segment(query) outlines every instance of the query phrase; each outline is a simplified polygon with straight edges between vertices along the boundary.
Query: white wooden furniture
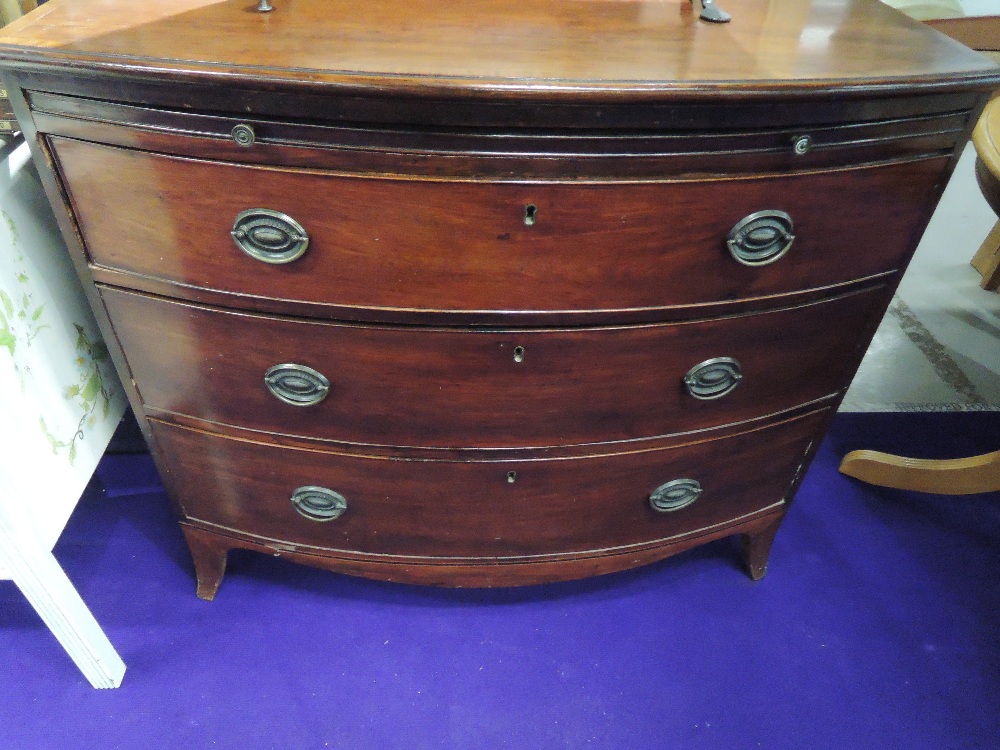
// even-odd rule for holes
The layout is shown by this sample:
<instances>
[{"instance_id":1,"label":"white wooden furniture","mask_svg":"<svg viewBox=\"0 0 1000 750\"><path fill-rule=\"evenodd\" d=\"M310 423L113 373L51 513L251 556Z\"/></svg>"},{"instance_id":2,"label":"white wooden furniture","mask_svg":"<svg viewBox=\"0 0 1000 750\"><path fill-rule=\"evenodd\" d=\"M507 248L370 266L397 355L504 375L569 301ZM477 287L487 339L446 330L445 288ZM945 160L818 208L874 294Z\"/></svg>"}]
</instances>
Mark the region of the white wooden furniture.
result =
<instances>
[{"instance_id":1,"label":"white wooden furniture","mask_svg":"<svg viewBox=\"0 0 1000 750\"><path fill-rule=\"evenodd\" d=\"M92 474L124 410L124 396L66 254L26 146L22 146L0 165L0 391L3 395L3 418L0 422L0 580L13 580L95 688L119 687L126 668L51 552Z\"/></svg>"}]
</instances>

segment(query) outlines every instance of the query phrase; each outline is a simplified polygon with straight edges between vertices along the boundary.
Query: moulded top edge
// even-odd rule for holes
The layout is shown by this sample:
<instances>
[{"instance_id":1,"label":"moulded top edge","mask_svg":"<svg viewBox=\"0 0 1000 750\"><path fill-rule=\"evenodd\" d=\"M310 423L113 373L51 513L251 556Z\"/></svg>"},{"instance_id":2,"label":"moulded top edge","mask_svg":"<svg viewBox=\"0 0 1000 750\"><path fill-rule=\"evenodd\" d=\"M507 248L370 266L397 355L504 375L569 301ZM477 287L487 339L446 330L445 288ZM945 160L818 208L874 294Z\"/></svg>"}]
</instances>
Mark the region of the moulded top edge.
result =
<instances>
[{"instance_id":1,"label":"moulded top edge","mask_svg":"<svg viewBox=\"0 0 1000 750\"><path fill-rule=\"evenodd\" d=\"M158 78L190 77L241 82L268 80L294 88L343 87L396 93L540 97L700 95L779 92L817 95L839 90L863 90L985 88L1000 86L1000 69L992 61L875 0L728 0L732 22L710 25L697 19L688 0L407 0L368 0L362 13L350 0L272 0L273 12L259 13L253 0L173 0L169 3L127 0L52 0L0 32L0 65L41 64Z\"/></svg>"}]
</instances>

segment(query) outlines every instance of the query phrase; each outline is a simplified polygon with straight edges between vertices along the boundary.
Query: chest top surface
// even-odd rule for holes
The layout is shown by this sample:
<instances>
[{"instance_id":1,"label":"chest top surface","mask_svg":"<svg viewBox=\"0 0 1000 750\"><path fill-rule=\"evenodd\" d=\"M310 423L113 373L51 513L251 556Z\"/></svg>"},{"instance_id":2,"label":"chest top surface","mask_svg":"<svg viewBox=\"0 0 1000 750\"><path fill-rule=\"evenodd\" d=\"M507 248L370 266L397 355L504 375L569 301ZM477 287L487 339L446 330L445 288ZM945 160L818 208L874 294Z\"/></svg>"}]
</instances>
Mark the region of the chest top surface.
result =
<instances>
[{"instance_id":1,"label":"chest top surface","mask_svg":"<svg viewBox=\"0 0 1000 750\"><path fill-rule=\"evenodd\" d=\"M267 78L281 86L354 88L417 93L457 91L474 94L575 98L627 93L668 96L798 89L820 94L831 90L907 86L936 88L999 80L994 63L874 0L730 0L731 24L709 24L699 21L688 0L409 0L371 0L362 6L348 0L274 0L274 11L261 14L252 0L173 0L169 2L131 2L127 0L53 0L0 33L0 56L27 65L65 65L152 77L198 76L236 82Z\"/></svg>"}]
</instances>

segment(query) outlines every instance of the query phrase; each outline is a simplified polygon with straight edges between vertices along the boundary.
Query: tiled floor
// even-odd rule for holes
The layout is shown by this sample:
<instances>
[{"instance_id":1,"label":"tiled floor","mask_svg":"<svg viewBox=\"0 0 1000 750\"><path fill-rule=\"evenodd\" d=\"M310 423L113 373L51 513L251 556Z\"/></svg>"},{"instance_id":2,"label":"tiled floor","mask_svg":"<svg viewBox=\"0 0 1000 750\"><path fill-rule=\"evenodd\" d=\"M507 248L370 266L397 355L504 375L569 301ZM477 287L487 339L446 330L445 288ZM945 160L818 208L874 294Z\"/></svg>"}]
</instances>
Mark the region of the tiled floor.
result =
<instances>
[{"instance_id":1,"label":"tiled floor","mask_svg":"<svg viewBox=\"0 0 1000 750\"><path fill-rule=\"evenodd\" d=\"M886 316L843 403L841 411L949 411L1000 410L1000 294L979 288L980 276L968 263L997 219L981 195L974 177L975 152L970 145L962 158Z\"/></svg>"}]
</instances>

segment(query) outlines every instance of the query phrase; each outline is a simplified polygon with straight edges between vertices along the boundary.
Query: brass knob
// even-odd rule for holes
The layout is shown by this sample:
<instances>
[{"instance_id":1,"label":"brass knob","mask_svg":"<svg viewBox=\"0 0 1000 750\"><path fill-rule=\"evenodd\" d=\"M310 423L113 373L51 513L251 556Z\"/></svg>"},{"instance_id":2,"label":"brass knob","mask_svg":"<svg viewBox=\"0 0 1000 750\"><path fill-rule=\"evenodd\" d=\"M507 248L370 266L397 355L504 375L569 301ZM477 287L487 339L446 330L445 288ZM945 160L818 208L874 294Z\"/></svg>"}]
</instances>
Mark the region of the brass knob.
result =
<instances>
[{"instance_id":1,"label":"brass knob","mask_svg":"<svg viewBox=\"0 0 1000 750\"><path fill-rule=\"evenodd\" d=\"M295 510L304 517L310 520L321 522L326 522L338 518L347 511L347 502L343 495L330 489L318 486L303 486L298 488L292 493L290 501Z\"/></svg>"},{"instance_id":2,"label":"brass knob","mask_svg":"<svg viewBox=\"0 0 1000 750\"><path fill-rule=\"evenodd\" d=\"M750 214L733 226L726 239L727 246L733 258L741 264L749 266L763 266L777 261L789 251L795 239L793 221L787 213L777 210L766 210Z\"/></svg>"},{"instance_id":3,"label":"brass knob","mask_svg":"<svg viewBox=\"0 0 1000 750\"><path fill-rule=\"evenodd\" d=\"M699 482L693 479L685 478L679 478L665 483L654 490L649 497L650 507L659 512L672 512L688 506L695 502L703 493L703 489Z\"/></svg>"},{"instance_id":4,"label":"brass knob","mask_svg":"<svg viewBox=\"0 0 1000 750\"><path fill-rule=\"evenodd\" d=\"M734 390L740 383L743 377L740 363L736 359L729 357L720 357L704 361L696 365L685 374L683 381L686 390L692 397L702 400L711 400L721 398Z\"/></svg>"},{"instance_id":5,"label":"brass knob","mask_svg":"<svg viewBox=\"0 0 1000 750\"><path fill-rule=\"evenodd\" d=\"M234 242L243 252L257 260L270 264L282 264L289 263L301 257L307 250L309 243L309 236L305 229L293 218L281 212L263 208L252 208L241 212L235 219L231 232Z\"/></svg>"},{"instance_id":6,"label":"brass knob","mask_svg":"<svg viewBox=\"0 0 1000 750\"><path fill-rule=\"evenodd\" d=\"M274 396L283 402L295 406L305 407L315 405L323 401L329 393L330 383L328 379L317 371L306 366L292 363L285 363L272 366L267 370L264 376L265 385Z\"/></svg>"},{"instance_id":7,"label":"brass knob","mask_svg":"<svg viewBox=\"0 0 1000 750\"><path fill-rule=\"evenodd\" d=\"M248 147L254 144L256 137L254 129L251 125L242 123L233 127L231 134L236 143L243 147Z\"/></svg>"}]
</instances>

